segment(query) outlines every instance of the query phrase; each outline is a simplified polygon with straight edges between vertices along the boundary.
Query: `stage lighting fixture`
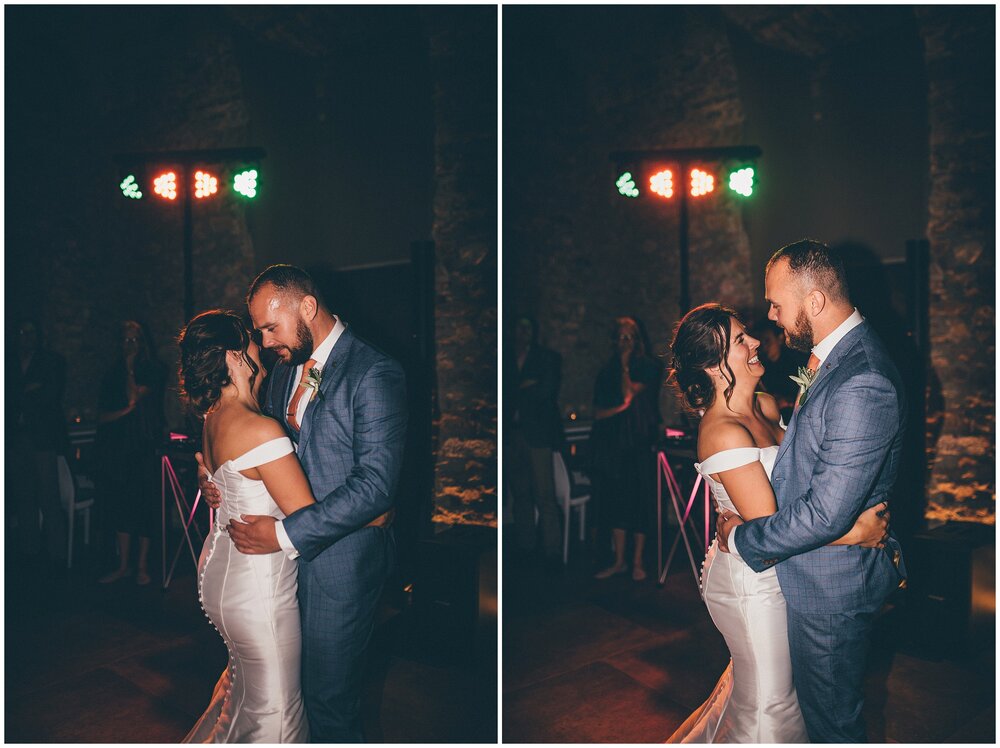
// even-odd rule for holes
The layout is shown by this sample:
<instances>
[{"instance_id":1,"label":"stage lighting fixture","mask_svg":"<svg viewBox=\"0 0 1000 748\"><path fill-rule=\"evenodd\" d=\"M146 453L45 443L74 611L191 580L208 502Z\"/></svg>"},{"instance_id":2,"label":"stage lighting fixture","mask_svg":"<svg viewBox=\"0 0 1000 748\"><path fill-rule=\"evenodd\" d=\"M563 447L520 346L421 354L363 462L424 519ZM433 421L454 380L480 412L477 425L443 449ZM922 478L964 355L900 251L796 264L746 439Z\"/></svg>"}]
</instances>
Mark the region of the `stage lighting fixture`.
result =
<instances>
[{"instance_id":1,"label":"stage lighting fixture","mask_svg":"<svg viewBox=\"0 0 1000 748\"><path fill-rule=\"evenodd\" d=\"M745 197L751 196L753 192L754 182L754 169L750 167L744 167L730 173L729 178L729 188L736 193Z\"/></svg>"},{"instance_id":2,"label":"stage lighting fixture","mask_svg":"<svg viewBox=\"0 0 1000 748\"><path fill-rule=\"evenodd\" d=\"M129 174L120 184L120 188L124 195L125 196L132 199L142 199L142 194L139 188L135 177L133 174Z\"/></svg>"},{"instance_id":3,"label":"stage lighting fixture","mask_svg":"<svg viewBox=\"0 0 1000 748\"><path fill-rule=\"evenodd\" d=\"M691 197L699 197L714 191L714 177L703 170L695 168L691 172Z\"/></svg>"},{"instance_id":4,"label":"stage lighting fixture","mask_svg":"<svg viewBox=\"0 0 1000 748\"><path fill-rule=\"evenodd\" d=\"M256 169L251 169L235 174L233 186L235 191L239 194L247 198L251 199L255 197L257 193L257 181L258 173Z\"/></svg>"},{"instance_id":5,"label":"stage lighting fixture","mask_svg":"<svg viewBox=\"0 0 1000 748\"><path fill-rule=\"evenodd\" d=\"M653 175L650 179L650 188L654 193L666 198L671 198L673 195L673 173L669 170L663 170Z\"/></svg>"},{"instance_id":6,"label":"stage lighting fixture","mask_svg":"<svg viewBox=\"0 0 1000 748\"><path fill-rule=\"evenodd\" d=\"M195 174L195 198L205 198L210 196L218 191L218 179L207 172L197 171Z\"/></svg>"},{"instance_id":7,"label":"stage lighting fixture","mask_svg":"<svg viewBox=\"0 0 1000 748\"><path fill-rule=\"evenodd\" d=\"M164 199L173 200L177 198L176 181L176 174L171 171L162 174L154 179L154 192L159 195Z\"/></svg>"},{"instance_id":8,"label":"stage lighting fixture","mask_svg":"<svg viewBox=\"0 0 1000 748\"><path fill-rule=\"evenodd\" d=\"M639 193L634 180L630 172L626 171L617 180L616 185L620 194L626 197L633 198L638 197Z\"/></svg>"}]
</instances>

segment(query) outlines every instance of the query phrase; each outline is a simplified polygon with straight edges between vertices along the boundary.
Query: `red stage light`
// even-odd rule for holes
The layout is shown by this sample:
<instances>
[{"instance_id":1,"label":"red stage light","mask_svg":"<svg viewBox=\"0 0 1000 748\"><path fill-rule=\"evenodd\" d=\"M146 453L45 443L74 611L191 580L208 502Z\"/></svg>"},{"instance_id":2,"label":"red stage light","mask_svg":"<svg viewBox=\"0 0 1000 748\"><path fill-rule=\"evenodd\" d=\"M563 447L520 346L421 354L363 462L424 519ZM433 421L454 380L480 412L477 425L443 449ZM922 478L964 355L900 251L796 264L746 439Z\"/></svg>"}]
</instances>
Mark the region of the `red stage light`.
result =
<instances>
[{"instance_id":1,"label":"red stage light","mask_svg":"<svg viewBox=\"0 0 1000 748\"><path fill-rule=\"evenodd\" d=\"M706 172L696 168L691 171L691 193L692 197L699 197L714 191L714 177Z\"/></svg>"},{"instance_id":2,"label":"red stage light","mask_svg":"<svg viewBox=\"0 0 1000 748\"><path fill-rule=\"evenodd\" d=\"M195 174L195 198L206 198L218 191L218 179L207 172L197 171Z\"/></svg>"},{"instance_id":3,"label":"red stage light","mask_svg":"<svg viewBox=\"0 0 1000 748\"><path fill-rule=\"evenodd\" d=\"M671 198L673 195L673 173L669 170L663 170L653 175L650 179L650 187L651 191L665 198Z\"/></svg>"},{"instance_id":4,"label":"red stage light","mask_svg":"<svg viewBox=\"0 0 1000 748\"><path fill-rule=\"evenodd\" d=\"M154 192L165 199L172 200L176 199L177 194L176 187L176 175L173 171L163 173L154 179Z\"/></svg>"}]
</instances>

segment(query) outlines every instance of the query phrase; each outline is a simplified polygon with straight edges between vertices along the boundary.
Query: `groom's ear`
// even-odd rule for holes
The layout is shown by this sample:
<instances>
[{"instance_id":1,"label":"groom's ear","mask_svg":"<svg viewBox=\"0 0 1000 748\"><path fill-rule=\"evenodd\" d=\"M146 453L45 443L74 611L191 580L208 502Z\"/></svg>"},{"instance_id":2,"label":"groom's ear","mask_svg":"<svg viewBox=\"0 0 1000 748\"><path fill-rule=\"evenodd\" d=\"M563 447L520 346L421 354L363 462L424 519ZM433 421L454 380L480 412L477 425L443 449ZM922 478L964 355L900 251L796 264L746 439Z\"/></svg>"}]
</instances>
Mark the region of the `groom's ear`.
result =
<instances>
[{"instance_id":1,"label":"groom's ear","mask_svg":"<svg viewBox=\"0 0 1000 748\"><path fill-rule=\"evenodd\" d=\"M815 317L823 312L827 304L827 299L825 294L818 289L814 289L806 295L804 302L807 310L811 317Z\"/></svg>"},{"instance_id":2,"label":"groom's ear","mask_svg":"<svg viewBox=\"0 0 1000 748\"><path fill-rule=\"evenodd\" d=\"M305 321L310 322L315 318L318 311L318 302L316 297L307 294L301 299L299 309L301 314Z\"/></svg>"}]
</instances>

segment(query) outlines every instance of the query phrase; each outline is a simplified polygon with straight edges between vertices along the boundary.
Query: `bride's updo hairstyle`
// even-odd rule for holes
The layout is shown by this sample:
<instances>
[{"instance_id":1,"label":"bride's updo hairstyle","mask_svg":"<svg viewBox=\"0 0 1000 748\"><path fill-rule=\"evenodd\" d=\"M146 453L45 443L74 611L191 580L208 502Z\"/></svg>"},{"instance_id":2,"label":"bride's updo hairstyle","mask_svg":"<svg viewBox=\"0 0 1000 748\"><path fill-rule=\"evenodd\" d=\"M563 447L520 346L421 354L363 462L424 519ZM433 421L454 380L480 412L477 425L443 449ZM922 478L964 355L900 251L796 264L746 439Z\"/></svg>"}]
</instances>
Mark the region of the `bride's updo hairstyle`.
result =
<instances>
[{"instance_id":1,"label":"bride's updo hairstyle","mask_svg":"<svg viewBox=\"0 0 1000 748\"><path fill-rule=\"evenodd\" d=\"M727 363L732 320L739 317L735 311L716 303L708 303L695 308L688 312L679 323L671 343L672 361L671 378L674 382L685 405L691 410L696 412L708 408L714 402L715 387L706 369L720 367L727 384L724 395L728 404L735 385L735 374Z\"/></svg>"},{"instance_id":2,"label":"bride's updo hairstyle","mask_svg":"<svg viewBox=\"0 0 1000 748\"><path fill-rule=\"evenodd\" d=\"M199 417L203 417L215 407L219 400L223 389L231 383L226 358L227 351L239 351L243 360L249 367L251 372L250 384L251 390L260 370L247 353L251 338L241 319L232 312L220 310L210 310L197 315L185 326L178 339L181 352L179 379L181 396Z\"/></svg>"}]
</instances>

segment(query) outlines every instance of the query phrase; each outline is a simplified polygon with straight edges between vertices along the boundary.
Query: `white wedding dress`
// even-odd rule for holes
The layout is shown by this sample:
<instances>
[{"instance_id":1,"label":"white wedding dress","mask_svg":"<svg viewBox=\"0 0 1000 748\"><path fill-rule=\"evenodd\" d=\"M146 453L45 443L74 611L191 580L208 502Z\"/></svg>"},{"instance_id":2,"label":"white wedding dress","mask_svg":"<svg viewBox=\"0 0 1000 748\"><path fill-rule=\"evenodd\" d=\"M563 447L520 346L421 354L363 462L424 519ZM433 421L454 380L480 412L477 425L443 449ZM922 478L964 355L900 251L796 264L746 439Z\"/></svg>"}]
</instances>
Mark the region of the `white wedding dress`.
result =
<instances>
[{"instance_id":1,"label":"white wedding dress","mask_svg":"<svg viewBox=\"0 0 1000 748\"><path fill-rule=\"evenodd\" d=\"M222 498L210 536L206 538L199 564L199 594L204 611L226 642L230 661L215 687L210 704L183 742L214 743L308 743L309 734L300 687L301 631L297 592L297 564L284 553L249 555L238 552L225 529L231 519L239 521L239 514L269 515L281 519L285 518L261 481L246 478L239 471L265 464L294 451L287 436L263 443L243 455L218 467L212 478L220 490Z\"/></svg>"},{"instance_id":2,"label":"white wedding dress","mask_svg":"<svg viewBox=\"0 0 1000 748\"><path fill-rule=\"evenodd\" d=\"M774 566L758 574L737 557L719 551L717 538L710 547L703 567L702 594L713 621L726 640L732 659L708 699L672 735L667 743L808 743L808 737L793 685L787 634L785 605ZM760 461L770 479L779 447L730 449L714 454L695 467L708 484L719 509L738 514L723 485L714 481L709 475Z\"/></svg>"}]
</instances>

